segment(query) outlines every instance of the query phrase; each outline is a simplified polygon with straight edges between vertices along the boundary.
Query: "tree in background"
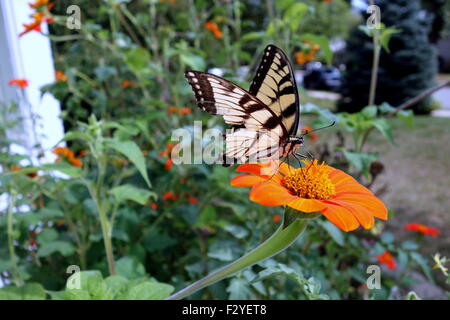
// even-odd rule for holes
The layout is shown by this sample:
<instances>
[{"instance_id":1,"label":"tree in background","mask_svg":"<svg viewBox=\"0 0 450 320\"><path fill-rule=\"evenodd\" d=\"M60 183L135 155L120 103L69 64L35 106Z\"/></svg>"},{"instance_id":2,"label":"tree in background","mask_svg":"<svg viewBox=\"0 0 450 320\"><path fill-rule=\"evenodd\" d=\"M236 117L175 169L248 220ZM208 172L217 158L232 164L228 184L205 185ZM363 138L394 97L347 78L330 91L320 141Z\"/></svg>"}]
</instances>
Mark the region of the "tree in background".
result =
<instances>
[{"instance_id":1,"label":"tree in background","mask_svg":"<svg viewBox=\"0 0 450 320\"><path fill-rule=\"evenodd\" d=\"M395 107L421 93L432 85L437 71L437 62L435 49L429 42L430 22L422 12L419 0L380 0L375 2L381 8L381 22L390 27L394 27L401 30L401 33L394 34L389 44L390 52L382 51L380 61L377 89L375 103L380 104L386 101ZM371 39L357 27L351 31L347 46L348 59L347 64L347 70L344 76L344 82L341 92L343 96L338 106L340 111L355 112L361 110L368 102L370 79L372 63L373 45ZM426 100L414 106L414 111L419 114L430 113L429 101Z\"/></svg>"}]
</instances>

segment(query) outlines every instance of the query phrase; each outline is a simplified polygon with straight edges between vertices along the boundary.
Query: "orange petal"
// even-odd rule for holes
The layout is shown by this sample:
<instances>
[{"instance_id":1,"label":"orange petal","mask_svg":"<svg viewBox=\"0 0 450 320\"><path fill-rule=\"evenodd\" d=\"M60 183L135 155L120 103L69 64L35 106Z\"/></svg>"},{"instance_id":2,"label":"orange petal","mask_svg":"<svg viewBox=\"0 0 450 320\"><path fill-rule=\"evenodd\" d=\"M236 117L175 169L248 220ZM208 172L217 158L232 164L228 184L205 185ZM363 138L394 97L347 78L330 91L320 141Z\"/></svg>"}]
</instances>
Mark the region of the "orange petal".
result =
<instances>
[{"instance_id":1,"label":"orange petal","mask_svg":"<svg viewBox=\"0 0 450 320\"><path fill-rule=\"evenodd\" d=\"M322 214L331 222L341 229L346 232L351 231L355 229L359 226L359 222L357 220L349 210L341 206L325 201L327 208L322 210Z\"/></svg>"},{"instance_id":2,"label":"orange petal","mask_svg":"<svg viewBox=\"0 0 450 320\"><path fill-rule=\"evenodd\" d=\"M258 176L265 177L274 177L281 178L280 174L279 173L280 164L278 162L274 161L268 161L270 162L262 163L246 163L239 166L235 171L238 172L250 173Z\"/></svg>"},{"instance_id":3,"label":"orange petal","mask_svg":"<svg viewBox=\"0 0 450 320\"><path fill-rule=\"evenodd\" d=\"M366 229L370 229L374 225L375 221L371 212L364 207L355 203L351 203L343 201L339 201L333 200L333 202L349 210L362 226Z\"/></svg>"},{"instance_id":4,"label":"orange petal","mask_svg":"<svg viewBox=\"0 0 450 320\"><path fill-rule=\"evenodd\" d=\"M350 203L354 203L364 207L370 211L372 215L383 220L387 220L388 216L388 212L386 207L383 202L379 200L376 196L371 196L364 194L357 194L345 193L343 194L341 193L336 195L335 199L332 201L341 201Z\"/></svg>"},{"instance_id":5,"label":"orange petal","mask_svg":"<svg viewBox=\"0 0 450 320\"><path fill-rule=\"evenodd\" d=\"M318 200L298 198L286 204L290 207L296 210L307 213L316 212L318 212L324 210L327 206L322 203L322 202Z\"/></svg>"},{"instance_id":6,"label":"orange petal","mask_svg":"<svg viewBox=\"0 0 450 320\"><path fill-rule=\"evenodd\" d=\"M284 205L298 198L298 197L291 195L285 188L280 185L270 181L265 181L254 185L250 193L250 200L266 206L279 206Z\"/></svg>"},{"instance_id":7,"label":"orange petal","mask_svg":"<svg viewBox=\"0 0 450 320\"><path fill-rule=\"evenodd\" d=\"M231 180L230 185L234 187L251 187L256 184L260 182L266 181L266 179L258 176L252 175L240 175L235 177Z\"/></svg>"}]
</instances>

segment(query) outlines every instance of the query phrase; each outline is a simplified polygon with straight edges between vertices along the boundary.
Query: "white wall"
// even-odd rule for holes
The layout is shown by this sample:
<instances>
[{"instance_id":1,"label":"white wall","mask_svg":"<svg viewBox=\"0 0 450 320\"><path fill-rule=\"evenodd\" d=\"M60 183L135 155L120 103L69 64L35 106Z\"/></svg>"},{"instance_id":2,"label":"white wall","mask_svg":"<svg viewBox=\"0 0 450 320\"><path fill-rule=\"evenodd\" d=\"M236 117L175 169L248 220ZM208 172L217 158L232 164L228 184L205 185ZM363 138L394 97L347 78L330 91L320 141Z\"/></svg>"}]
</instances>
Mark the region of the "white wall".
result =
<instances>
[{"instance_id":1,"label":"white wall","mask_svg":"<svg viewBox=\"0 0 450 320\"><path fill-rule=\"evenodd\" d=\"M33 13L26 0L0 0L0 103L9 103L14 101L20 104L20 112L27 120L22 126L10 134L14 137L20 139L25 148L15 146L14 151L27 154L35 158L36 154L31 153L32 146L39 140L45 151L45 162L52 162L56 158L50 151L63 136L63 126L59 117L60 113L59 103L48 93L41 98L40 87L47 84L54 82L54 69L50 41L42 34L32 31L19 38L19 33L23 31L23 24L28 23L33 19L29 16ZM29 86L25 91L25 100L21 95L16 86L9 86L8 81L14 78L24 78L29 80ZM34 134L31 118L32 112L38 116ZM43 33L47 33L47 23L41 23Z\"/></svg>"}]
</instances>

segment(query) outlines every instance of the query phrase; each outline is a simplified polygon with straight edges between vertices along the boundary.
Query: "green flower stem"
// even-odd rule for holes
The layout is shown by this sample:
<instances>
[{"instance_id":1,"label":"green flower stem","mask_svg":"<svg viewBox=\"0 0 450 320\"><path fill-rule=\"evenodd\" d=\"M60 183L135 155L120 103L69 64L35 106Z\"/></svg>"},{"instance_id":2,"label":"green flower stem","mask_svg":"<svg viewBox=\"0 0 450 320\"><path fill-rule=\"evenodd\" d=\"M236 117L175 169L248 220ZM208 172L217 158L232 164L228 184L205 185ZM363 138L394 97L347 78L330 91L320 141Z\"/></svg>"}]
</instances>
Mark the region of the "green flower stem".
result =
<instances>
[{"instance_id":1,"label":"green flower stem","mask_svg":"<svg viewBox=\"0 0 450 320\"><path fill-rule=\"evenodd\" d=\"M165 300L176 300L181 299L199 290L228 277L239 271L251 266L276 254L282 251L291 245L305 229L309 219L316 218L319 214L304 214L292 211L287 209L284 216L284 221L271 237L254 249L237 260L222 268L211 273L211 274L179 291Z\"/></svg>"},{"instance_id":2,"label":"green flower stem","mask_svg":"<svg viewBox=\"0 0 450 320\"><path fill-rule=\"evenodd\" d=\"M18 267L17 262L14 245L14 235L13 222L14 224L13 217L13 209L15 205L17 197L17 193L13 190L11 192L11 200L8 207L7 218L7 233L8 243L10 258L12 266L13 276L14 282L18 287L23 285L21 278L20 280L20 275Z\"/></svg>"}]
</instances>

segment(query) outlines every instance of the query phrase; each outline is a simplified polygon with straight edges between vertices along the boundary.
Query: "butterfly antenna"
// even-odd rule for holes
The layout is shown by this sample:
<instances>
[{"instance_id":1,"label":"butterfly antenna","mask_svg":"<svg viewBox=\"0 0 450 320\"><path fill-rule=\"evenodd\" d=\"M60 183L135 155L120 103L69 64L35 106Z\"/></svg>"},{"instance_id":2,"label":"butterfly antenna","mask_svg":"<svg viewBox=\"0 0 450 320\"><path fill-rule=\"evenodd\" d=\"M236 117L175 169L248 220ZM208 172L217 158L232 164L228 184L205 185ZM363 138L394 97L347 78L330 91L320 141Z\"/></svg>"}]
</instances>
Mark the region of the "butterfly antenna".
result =
<instances>
[{"instance_id":1,"label":"butterfly antenna","mask_svg":"<svg viewBox=\"0 0 450 320\"><path fill-rule=\"evenodd\" d=\"M282 163L282 161L279 161L278 167L277 168L272 175L269 180L270 181L278 171Z\"/></svg>"},{"instance_id":2,"label":"butterfly antenna","mask_svg":"<svg viewBox=\"0 0 450 320\"><path fill-rule=\"evenodd\" d=\"M306 131L303 135L302 133L302 137L312 133L324 129L334 126L336 123L336 121L332 121L332 123L326 126L314 129L310 131L306 130Z\"/></svg>"}]
</instances>

